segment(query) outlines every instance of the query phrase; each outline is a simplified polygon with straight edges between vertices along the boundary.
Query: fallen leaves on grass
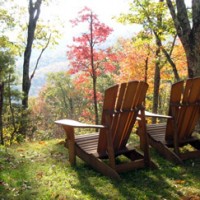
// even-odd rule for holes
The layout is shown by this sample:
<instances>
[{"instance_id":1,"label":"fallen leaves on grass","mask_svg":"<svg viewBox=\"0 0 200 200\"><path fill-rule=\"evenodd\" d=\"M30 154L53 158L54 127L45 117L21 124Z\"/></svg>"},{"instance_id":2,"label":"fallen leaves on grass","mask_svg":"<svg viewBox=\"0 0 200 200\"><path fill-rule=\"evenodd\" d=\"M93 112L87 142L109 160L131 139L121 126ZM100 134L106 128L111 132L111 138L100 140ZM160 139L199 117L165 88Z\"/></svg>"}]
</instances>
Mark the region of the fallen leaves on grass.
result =
<instances>
[{"instance_id":1,"label":"fallen leaves on grass","mask_svg":"<svg viewBox=\"0 0 200 200\"><path fill-rule=\"evenodd\" d=\"M45 141L39 141L39 144L44 145L46 145Z\"/></svg>"},{"instance_id":2,"label":"fallen leaves on grass","mask_svg":"<svg viewBox=\"0 0 200 200\"><path fill-rule=\"evenodd\" d=\"M184 180L175 180L175 183L178 184L185 184L186 181Z\"/></svg>"},{"instance_id":3,"label":"fallen leaves on grass","mask_svg":"<svg viewBox=\"0 0 200 200\"><path fill-rule=\"evenodd\" d=\"M41 179L43 177L44 173L45 172L38 172L36 175L37 179Z\"/></svg>"},{"instance_id":4,"label":"fallen leaves on grass","mask_svg":"<svg viewBox=\"0 0 200 200\"><path fill-rule=\"evenodd\" d=\"M17 152L24 152L24 149L17 149Z\"/></svg>"},{"instance_id":5,"label":"fallen leaves on grass","mask_svg":"<svg viewBox=\"0 0 200 200\"><path fill-rule=\"evenodd\" d=\"M200 196L194 195L189 195L191 196L186 196L181 199L182 200L200 200Z\"/></svg>"}]
</instances>

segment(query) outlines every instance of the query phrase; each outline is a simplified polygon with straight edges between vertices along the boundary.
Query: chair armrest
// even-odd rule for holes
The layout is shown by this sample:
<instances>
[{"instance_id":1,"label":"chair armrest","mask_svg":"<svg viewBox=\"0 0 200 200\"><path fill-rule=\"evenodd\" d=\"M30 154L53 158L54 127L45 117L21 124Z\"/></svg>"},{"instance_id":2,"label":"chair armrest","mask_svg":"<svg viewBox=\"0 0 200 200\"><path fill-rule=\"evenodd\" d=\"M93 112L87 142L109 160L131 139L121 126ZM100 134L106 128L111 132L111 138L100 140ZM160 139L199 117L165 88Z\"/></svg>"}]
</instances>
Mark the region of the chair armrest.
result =
<instances>
[{"instance_id":1,"label":"chair armrest","mask_svg":"<svg viewBox=\"0 0 200 200\"><path fill-rule=\"evenodd\" d=\"M151 117L164 118L170 118L168 119L173 118L172 116L164 115L162 115L150 112L146 111L145 112L145 117Z\"/></svg>"},{"instance_id":2,"label":"chair armrest","mask_svg":"<svg viewBox=\"0 0 200 200\"><path fill-rule=\"evenodd\" d=\"M63 119L55 121L56 125L57 124L73 127L76 128L106 128L106 126L100 125L95 125L83 123L73 120L67 119Z\"/></svg>"},{"instance_id":3,"label":"chair armrest","mask_svg":"<svg viewBox=\"0 0 200 200\"><path fill-rule=\"evenodd\" d=\"M64 128L67 137L66 142L68 146L69 152L69 160L72 166L73 165L74 165L76 161L75 143L75 137L74 128L106 128L105 126L101 125L93 125L79 122L74 120L66 119L63 119L55 121L56 124L62 125L63 129Z\"/></svg>"},{"instance_id":4,"label":"chair armrest","mask_svg":"<svg viewBox=\"0 0 200 200\"><path fill-rule=\"evenodd\" d=\"M145 111L145 117L150 117L163 118L171 119L174 117L166 115L162 115L154 113L147 111ZM141 117L140 111L139 111L137 119L138 120L140 121L141 120L140 115Z\"/></svg>"}]
</instances>

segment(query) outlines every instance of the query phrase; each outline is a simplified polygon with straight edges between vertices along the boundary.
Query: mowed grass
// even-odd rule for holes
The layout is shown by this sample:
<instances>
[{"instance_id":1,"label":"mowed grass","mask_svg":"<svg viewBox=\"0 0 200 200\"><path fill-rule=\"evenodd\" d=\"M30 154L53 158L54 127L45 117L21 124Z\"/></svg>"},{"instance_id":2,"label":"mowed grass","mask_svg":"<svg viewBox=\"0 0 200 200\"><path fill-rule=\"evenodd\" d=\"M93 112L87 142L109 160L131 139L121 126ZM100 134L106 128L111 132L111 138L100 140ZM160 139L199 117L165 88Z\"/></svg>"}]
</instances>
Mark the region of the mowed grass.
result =
<instances>
[{"instance_id":1,"label":"mowed grass","mask_svg":"<svg viewBox=\"0 0 200 200\"><path fill-rule=\"evenodd\" d=\"M78 199L82 200L107 199L126 200L139 199L143 200L147 199L156 200L165 199L169 200L178 199L191 199L193 200L200 199L200 159L186 161L183 166L175 165L167 161L158 155L155 151L151 149L151 156L157 165L159 169L151 170L147 169L135 170L127 173L121 174L121 181L112 180L95 171L78 158L76 167L71 167L68 161L68 151L60 140L49 140L51 141L29 142L7 148L1 147L0 150L0 200L49 200L53 199L66 200L73 200Z\"/></svg>"}]
</instances>

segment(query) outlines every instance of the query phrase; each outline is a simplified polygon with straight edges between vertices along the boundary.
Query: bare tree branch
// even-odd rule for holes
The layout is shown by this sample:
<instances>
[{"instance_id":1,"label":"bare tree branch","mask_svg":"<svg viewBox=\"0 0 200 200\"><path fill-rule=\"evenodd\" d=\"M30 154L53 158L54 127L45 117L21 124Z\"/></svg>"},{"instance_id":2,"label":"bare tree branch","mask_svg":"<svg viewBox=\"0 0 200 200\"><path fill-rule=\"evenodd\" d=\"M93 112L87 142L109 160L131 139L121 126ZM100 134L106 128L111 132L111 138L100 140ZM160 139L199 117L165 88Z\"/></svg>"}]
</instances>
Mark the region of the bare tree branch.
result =
<instances>
[{"instance_id":1,"label":"bare tree branch","mask_svg":"<svg viewBox=\"0 0 200 200\"><path fill-rule=\"evenodd\" d=\"M34 76L38 66L40 60L42 56L42 55L48 46L50 42L51 38L51 34L50 34L46 44L42 50L38 58L34 69L33 72L30 77L30 80L32 80Z\"/></svg>"}]
</instances>

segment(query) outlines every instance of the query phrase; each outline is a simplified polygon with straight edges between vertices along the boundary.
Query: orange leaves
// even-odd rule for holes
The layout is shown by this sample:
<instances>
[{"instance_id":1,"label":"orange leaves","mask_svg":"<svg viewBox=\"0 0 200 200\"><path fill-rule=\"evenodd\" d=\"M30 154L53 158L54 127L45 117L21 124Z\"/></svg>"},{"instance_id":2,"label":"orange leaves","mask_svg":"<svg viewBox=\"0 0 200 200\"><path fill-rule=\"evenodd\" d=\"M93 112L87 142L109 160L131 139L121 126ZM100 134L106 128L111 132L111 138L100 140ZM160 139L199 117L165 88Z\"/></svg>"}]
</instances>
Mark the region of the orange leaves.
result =
<instances>
[{"instance_id":1,"label":"orange leaves","mask_svg":"<svg viewBox=\"0 0 200 200\"><path fill-rule=\"evenodd\" d=\"M125 40L121 40L120 39L119 44L122 50L119 52L120 60L119 64L120 66L120 73L119 77L116 77L119 82L120 79L120 82L125 81L137 79L138 80L144 80L145 76L145 63L147 59L152 60L149 54L149 52L145 45L139 45L141 46L136 45L129 39Z\"/></svg>"},{"instance_id":2,"label":"orange leaves","mask_svg":"<svg viewBox=\"0 0 200 200\"><path fill-rule=\"evenodd\" d=\"M179 73L181 77L187 77L187 61L184 49L183 48L183 47L179 41L178 44L174 47L173 56L172 54L173 58L174 62L175 62Z\"/></svg>"}]
</instances>

